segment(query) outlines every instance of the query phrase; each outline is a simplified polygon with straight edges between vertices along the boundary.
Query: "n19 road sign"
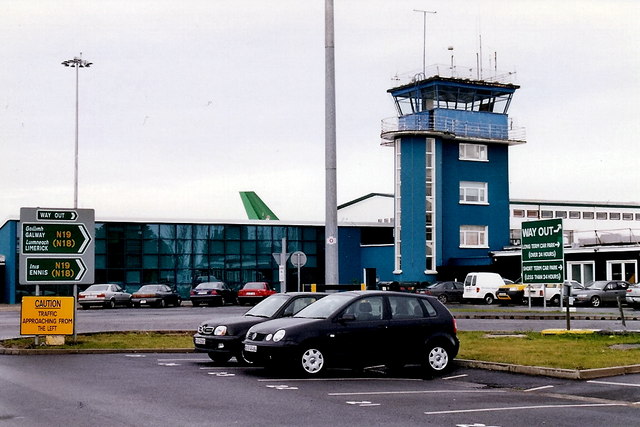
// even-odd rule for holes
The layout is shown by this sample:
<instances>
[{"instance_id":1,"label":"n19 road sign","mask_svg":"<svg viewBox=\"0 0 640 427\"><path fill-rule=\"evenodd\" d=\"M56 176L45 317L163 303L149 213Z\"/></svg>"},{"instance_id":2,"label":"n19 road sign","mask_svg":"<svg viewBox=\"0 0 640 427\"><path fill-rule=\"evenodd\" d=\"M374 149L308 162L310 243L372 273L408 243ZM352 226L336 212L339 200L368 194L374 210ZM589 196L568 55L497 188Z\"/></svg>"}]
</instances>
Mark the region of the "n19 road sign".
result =
<instances>
[{"instance_id":1,"label":"n19 road sign","mask_svg":"<svg viewBox=\"0 0 640 427\"><path fill-rule=\"evenodd\" d=\"M91 237L84 224L31 223L22 223L22 254L83 254L91 241Z\"/></svg>"},{"instance_id":2,"label":"n19 road sign","mask_svg":"<svg viewBox=\"0 0 640 427\"><path fill-rule=\"evenodd\" d=\"M81 258L31 258L27 257L26 262L27 266L26 273L26 282L51 282L74 281L80 281L86 272L87 268Z\"/></svg>"},{"instance_id":3,"label":"n19 road sign","mask_svg":"<svg viewBox=\"0 0 640 427\"><path fill-rule=\"evenodd\" d=\"M532 221L522 223L522 277L523 283L562 283L564 280L564 266L563 233L562 219L548 219L550 220Z\"/></svg>"}]
</instances>

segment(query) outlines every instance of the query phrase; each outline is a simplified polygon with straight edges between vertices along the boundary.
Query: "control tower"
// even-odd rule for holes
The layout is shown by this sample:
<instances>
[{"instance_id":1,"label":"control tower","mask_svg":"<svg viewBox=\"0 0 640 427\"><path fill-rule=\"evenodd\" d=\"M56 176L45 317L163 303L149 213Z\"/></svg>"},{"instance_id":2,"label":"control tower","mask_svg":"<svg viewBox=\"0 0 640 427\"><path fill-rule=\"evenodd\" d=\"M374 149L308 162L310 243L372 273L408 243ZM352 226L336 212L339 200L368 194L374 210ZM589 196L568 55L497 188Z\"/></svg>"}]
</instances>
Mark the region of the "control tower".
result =
<instances>
[{"instance_id":1,"label":"control tower","mask_svg":"<svg viewBox=\"0 0 640 427\"><path fill-rule=\"evenodd\" d=\"M394 276L396 281L411 282L462 279L467 271L490 269L491 260L489 253L509 245L509 185L508 152L510 146L525 143L524 130L514 128L507 113L514 93L520 86L498 80L507 80L510 76L490 79L476 78L444 77L438 74L428 77L421 73L410 82L388 90L394 101L399 116L382 120L382 145L394 148L395 245Z\"/></svg>"}]
</instances>

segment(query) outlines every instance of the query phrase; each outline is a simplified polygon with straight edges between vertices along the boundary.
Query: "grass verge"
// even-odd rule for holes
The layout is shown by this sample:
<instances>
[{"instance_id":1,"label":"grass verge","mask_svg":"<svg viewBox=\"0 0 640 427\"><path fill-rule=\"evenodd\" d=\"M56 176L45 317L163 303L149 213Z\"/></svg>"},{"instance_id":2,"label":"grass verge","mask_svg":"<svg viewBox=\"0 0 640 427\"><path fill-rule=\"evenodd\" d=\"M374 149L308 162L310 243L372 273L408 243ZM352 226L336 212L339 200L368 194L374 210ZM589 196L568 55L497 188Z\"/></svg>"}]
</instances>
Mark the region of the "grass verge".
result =
<instances>
[{"instance_id":1,"label":"grass verge","mask_svg":"<svg viewBox=\"0 0 640 427\"><path fill-rule=\"evenodd\" d=\"M76 342L73 342L73 337L70 336L66 337L65 345L59 346L41 346L47 349L73 349L77 350L94 349L152 349L193 348L193 342L192 340L193 332L177 332L173 333L155 332L117 332L111 333L78 334ZM1 345L6 348L19 349L35 349L34 338L20 338L2 341Z\"/></svg>"},{"instance_id":2,"label":"grass verge","mask_svg":"<svg viewBox=\"0 0 640 427\"><path fill-rule=\"evenodd\" d=\"M590 369L640 364L640 335L635 334L621 335L586 334L574 335L543 335L537 332L527 332L503 334L490 334L486 332L466 331L457 333L461 343L458 358L532 366L571 369Z\"/></svg>"}]
</instances>

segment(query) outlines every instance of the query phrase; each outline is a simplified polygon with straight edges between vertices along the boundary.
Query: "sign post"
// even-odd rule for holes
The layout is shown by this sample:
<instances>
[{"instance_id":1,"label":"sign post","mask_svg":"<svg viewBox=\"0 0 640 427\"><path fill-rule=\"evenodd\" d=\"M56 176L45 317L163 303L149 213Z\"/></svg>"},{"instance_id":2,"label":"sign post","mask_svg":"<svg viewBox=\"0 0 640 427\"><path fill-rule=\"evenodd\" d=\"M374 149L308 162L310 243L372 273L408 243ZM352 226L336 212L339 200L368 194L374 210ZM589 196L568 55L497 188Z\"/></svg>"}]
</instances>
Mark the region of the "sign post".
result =
<instances>
[{"instance_id":1,"label":"sign post","mask_svg":"<svg viewBox=\"0 0 640 427\"><path fill-rule=\"evenodd\" d=\"M95 210L89 209L24 208L20 210L19 284L24 285L35 285L37 297L39 294L39 287L44 284L55 285L74 285L73 310L73 315L75 319L77 288L77 284L93 284L95 279ZM75 339L75 321L64 323L66 328L47 329L46 332L59 331L69 332L69 324ZM43 313L55 314L58 310L37 310ZM59 304L56 302L48 302L47 304ZM41 333L44 329L37 329ZM42 297L38 301L43 302ZM68 333L57 333L63 335Z\"/></svg>"},{"instance_id":2,"label":"sign post","mask_svg":"<svg viewBox=\"0 0 640 427\"><path fill-rule=\"evenodd\" d=\"M305 253L301 251L296 251L291 254L291 262L297 269L298 285L297 289L299 293L301 290L301 285L300 268L305 265L307 261L307 257Z\"/></svg>"}]
</instances>

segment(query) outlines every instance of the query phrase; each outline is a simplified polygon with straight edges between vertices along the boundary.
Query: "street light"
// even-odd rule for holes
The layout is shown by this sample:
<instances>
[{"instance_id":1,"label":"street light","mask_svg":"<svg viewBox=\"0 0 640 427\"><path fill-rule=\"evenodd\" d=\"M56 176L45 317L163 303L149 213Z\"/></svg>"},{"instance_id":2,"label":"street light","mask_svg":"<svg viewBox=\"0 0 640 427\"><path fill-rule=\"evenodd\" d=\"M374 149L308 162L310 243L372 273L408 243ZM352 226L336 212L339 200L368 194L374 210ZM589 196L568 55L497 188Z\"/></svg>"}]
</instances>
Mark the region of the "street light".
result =
<instances>
[{"instance_id":1,"label":"street light","mask_svg":"<svg viewBox=\"0 0 640 427\"><path fill-rule=\"evenodd\" d=\"M82 52L79 57L63 61L62 64L66 67L72 67L76 69L76 93L75 116L75 143L74 166L74 209L77 209L78 205L78 119L79 113L78 78L78 69L91 67L92 63L82 59Z\"/></svg>"}]
</instances>

